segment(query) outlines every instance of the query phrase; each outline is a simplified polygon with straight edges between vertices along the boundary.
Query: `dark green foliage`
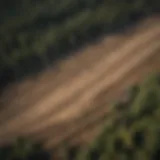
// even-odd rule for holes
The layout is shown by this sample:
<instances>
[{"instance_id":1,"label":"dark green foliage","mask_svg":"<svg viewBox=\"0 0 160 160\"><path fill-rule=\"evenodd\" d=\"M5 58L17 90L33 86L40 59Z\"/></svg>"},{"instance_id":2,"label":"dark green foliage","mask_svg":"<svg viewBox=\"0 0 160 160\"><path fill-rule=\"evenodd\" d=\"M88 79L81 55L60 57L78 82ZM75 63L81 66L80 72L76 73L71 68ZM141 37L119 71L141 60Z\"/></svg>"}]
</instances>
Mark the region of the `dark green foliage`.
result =
<instances>
[{"instance_id":1,"label":"dark green foliage","mask_svg":"<svg viewBox=\"0 0 160 160\"><path fill-rule=\"evenodd\" d=\"M12 75L12 81L29 74L34 73L49 65L58 58L66 56L68 52L78 47L87 41L94 40L99 35L105 32L106 33L118 30L120 28L125 28L126 25L136 21L140 18L159 10L159 0L153 0L152 2L148 0L134 0L130 1L126 0L117 1L113 0L45 0L18 0L14 1L8 0L2 0L0 3L0 13L1 17L0 22L0 79L10 80L11 78L6 76L6 74Z\"/></svg>"},{"instance_id":2,"label":"dark green foliage","mask_svg":"<svg viewBox=\"0 0 160 160\"><path fill-rule=\"evenodd\" d=\"M19 138L16 142L10 145L6 146L0 148L0 159L5 160L50 160L50 154L42 148L42 146L38 144L34 144L29 141L29 140L21 138Z\"/></svg>"},{"instance_id":3,"label":"dark green foliage","mask_svg":"<svg viewBox=\"0 0 160 160\"><path fill-rule=\"evenodd\" d=\"M159 80L158 76L152 76L139 86L139 92L137 92L136 98L120 112L119 112L118 116L114 114L117 118L112 119L112 123L107 123L105 128L103 132L91 146L86 155L85 153L81 152L80 158L83 154L84 160L94 159L94 158L91 158L94 152L99 157L95 160L108 160L112 159L117 160L121 159L124 160L158 160L160 157L160 124L159 126L160 120L160 87ZM111 117L112 112L107 116ZM79 157L77 159L81 160ZM115 109L113 112L115 113ZM125 122L129 122L128 124Z\"/></svg>"}]
</instances>

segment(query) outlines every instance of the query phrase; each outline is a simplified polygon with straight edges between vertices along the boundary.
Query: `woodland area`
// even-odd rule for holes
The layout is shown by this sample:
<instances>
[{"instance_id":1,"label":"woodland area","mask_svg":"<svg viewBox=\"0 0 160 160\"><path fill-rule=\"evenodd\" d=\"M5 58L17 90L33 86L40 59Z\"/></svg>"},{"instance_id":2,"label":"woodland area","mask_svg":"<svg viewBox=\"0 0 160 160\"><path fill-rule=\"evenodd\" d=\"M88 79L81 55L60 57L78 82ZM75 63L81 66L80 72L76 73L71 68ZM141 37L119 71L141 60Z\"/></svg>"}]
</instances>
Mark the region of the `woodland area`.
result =
<instances>
[{"instance_id":1,"label":"woodland area","mask_svg":"<svg viewBox=\"0 0 160 160\"><path fill-rule=\"evenodd\" d=\"M160 8L159 0L124 0L120 1L110 0L54 0L17 0L13 1L9 0L2 0L0 3L0 13L1 17L0 22L0 82L1 86L5 86L8 82L22 78L28 75L34 74L52 64L58 59L67 56L72 51L86 43L95 40L97 36L98 36L123 29L130 24L135 23L138 19L156 12L159 12Z\"/></svg>"}]
</instances>

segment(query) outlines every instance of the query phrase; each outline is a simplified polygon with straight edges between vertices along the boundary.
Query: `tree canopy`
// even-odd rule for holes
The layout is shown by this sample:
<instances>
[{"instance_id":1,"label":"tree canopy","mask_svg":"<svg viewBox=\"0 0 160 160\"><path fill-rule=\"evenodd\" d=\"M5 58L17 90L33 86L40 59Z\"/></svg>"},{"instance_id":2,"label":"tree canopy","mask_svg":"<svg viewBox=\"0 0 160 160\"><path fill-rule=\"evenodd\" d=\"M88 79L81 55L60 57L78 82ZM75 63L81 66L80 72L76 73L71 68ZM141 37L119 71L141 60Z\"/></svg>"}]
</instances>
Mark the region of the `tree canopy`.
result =
<instances>
[{"instance_id":1,"label":"tree canopy","mask_svg":"<svg viewBox=\"0 0 160 160\"><path fill-rule=\"evenodd\" d=\"M0 24L0 79L5 79L4 81L12 79L16 79L32 73L35 73L40 70L53 63L58 58L68 55L68 52L75 48L79 47L87 41L94 40L96 36L100 35L101 33L105 33L122 28L127 24L135 21L140 17L160 10L159 0L149 1L151 0L124 0L120 1L110 0L42 0L17 0L13 1L9 0L2 0L0 3L0 17L1 15ZM12 75L9 77L5 75Z\"/></svg>"}]
</instances>

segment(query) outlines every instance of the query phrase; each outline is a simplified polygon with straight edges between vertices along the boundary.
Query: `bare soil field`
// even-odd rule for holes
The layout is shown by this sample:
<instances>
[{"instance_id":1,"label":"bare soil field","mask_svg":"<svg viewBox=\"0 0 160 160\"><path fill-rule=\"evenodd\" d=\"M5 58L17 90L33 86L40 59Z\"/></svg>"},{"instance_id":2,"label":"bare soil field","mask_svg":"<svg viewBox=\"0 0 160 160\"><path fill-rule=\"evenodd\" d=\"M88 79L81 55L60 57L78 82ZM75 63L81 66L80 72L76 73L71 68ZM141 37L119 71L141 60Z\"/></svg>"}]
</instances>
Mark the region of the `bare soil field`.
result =
<instances>
[{"instance_id":1,"label":"bare soil field","mask_svg":"<svg viewBox=\"0 0 160 160\"><path fill-rule=\"evenodd\" d=\"M49 69L32 78L31 77L17 84L14 84L8 87L1 97L0 102L2 109L0 112L0 145L4 143L10 142L19 136L26 136L36 141L44 141L47 148L51 148L65 140L69 141L71 144L80 143L87 143L99 133L104 123L108 110L108 106L115 100L120 97L129 86L140 81L151 72L156 71L160 71L160 19L159 16L149 18L143 21L133 28L130 29L125 32L105 37L95 43L77 51L78 53L58 62L55 67Z\"/></svg>"}]
</instances>

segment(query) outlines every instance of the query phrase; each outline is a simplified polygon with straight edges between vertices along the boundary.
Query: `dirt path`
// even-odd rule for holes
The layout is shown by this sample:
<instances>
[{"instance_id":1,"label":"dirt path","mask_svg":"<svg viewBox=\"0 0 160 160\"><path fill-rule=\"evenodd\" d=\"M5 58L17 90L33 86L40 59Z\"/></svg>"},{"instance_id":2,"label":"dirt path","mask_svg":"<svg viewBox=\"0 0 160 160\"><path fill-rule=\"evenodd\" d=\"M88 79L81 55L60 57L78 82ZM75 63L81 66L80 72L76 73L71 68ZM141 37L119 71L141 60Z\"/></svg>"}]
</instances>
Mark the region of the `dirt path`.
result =
<instances>
[{"instance_id":1,"label":"dirt path","mask_svg":"<svg viewBox=\"0 0 160 160\"><path fill-rule=\"evenodd\" d=\"M61 132L64 133L64 134L60 136L60 140L61 138L62 137L67 137L73 134L74 132L79 133L79 130L85 126L87 125L88 127L87 123L92 124L96 123L97 121L101 121L101 118L105 117L105 116L107 112L107 108L101 108L101 110L99 106L98 110L95 110L90 116L88 115L85 117L81 118L81 126L79 123L75 123L75 125L69 128L72 128L72 130L69 130L65 132ZM126 74L130 74L130 71L134 71L133 70L134 68L131 69L126 67L126 69L124 66L123 70L121 67L121 71L122 69L124 73L121 72L115 76L117 81L113 82L113 84L110 84L108 88L107 86L109 92L108 96L105 98L109 100L108 101L114 98L114 97L118 91L113 93L112 89L113 90L116 85L117 89L121 90L123 89L122 86L118 87L121 84L126 80L123 78L127 78L129 76ZM140 65L141 62L142 64L144 59L144 56L139 63L136 63L136 67ZM144 54L146 57L147 50L144 50ZM155 45L156 46L154 47L160 46L160 42ZM131 81L126 81L126 85ZM137 62L137 59L133 59L135 60L134 62ZM152 45L150 52L151 54L151 51L153 46ZM58 140L58 139L55 135L56 139L57 142ZM52 143L52 141L49 141L49 143ZM103 91L104 86L102 89ZM98 87L99 89L100 89L100 87ZM78 114L77 112L76 115ZM127 71L128 69L128 73ZM114 74L116 75L116 73ZM119 78L118 76L119 74ZM100 101L99 103L101 103ZM91 105L90 107L92 107ZM135 68L135 65L134 66Z\"/></svg>"},{"instance_id":2,"label":"dirt path","mask_svg":"<svg viewBox=\"0 0 160 160\"><path fill-rule=\"evenodd\" d=\"M26 132L32 131L33 132L38 129L43 128L47 125L58 123L58 122L63 121L66 119L73 118L77 117L78 115L83 113L83 107L85 110L87 109L93 105L92 102L90 106L90 103L99 92L100 91L104 89L102 88L108 88L115 84L122 77L135 66L139 64L138 63L142 63L148 55L147 54L147 50L151 53L151 51L155 49L160 46L160 42L156 42L158 43L156 45L154 41L153 44L156 46L147 47L147 49L146 49L146 45L144 46L145 50L138 50L140 51L135 54L132 54L131 56L127 58L120 62L125 65L122 65L120 68L119 65L109 72L110 73L112 73L113 70L113 74L111 75L106 73L106 76L98 79L98 81L97 81L90 86L86 86L86 90L80 92L80 96L77 97L79 98L75 98L73 94L72 96L73 100L72 98L69 102L62 105L62 103L60 107L63 107L63 111L62 108L59 112L55 112L55 110L53 110L53 113L45 113L48 114L44 116L44 115L39 118L42 122L42 123L37 126L37 122L38 116L36 118L36 124L33 119L32 121L31 119L31 123L29 124L30 128L29 130L25 131ZM132 59L131 60L129 64L127 63L128 59ZM111 80L110 82L110 79L107 83L108 77L109 75ZM141 53L144 52L144 55Z\"/></svg>"},{"instance_id":3,"label":"dirt path","mask_svg":"<svg viewBox=\"0 0 160 160\"><path fill-rule=\"evenodd\" d=\"M23 126L25 122L26 121L30 121L32 122L33 120L38 118L38 116L46 114L51 111L51 109L58 105L59 106L61 106L63 102L70 98L73 102L74 98L75 92L82 92L83 89L89 90L85 88L91 88L87 86L92 83L98 79L103 79L102 75L104 75L108 80L107 71L108 71L109 76L114 70L111 68L115 68L115 69L119 68L119 64L126 63L126 58L127 60L132 59L132 57L136 54L136 50L138 50L139 45L143 45L144 43L144 47L146 47L145 42L150 41L149 43L154 40L152 37L154 38L158 36L160 32L159 27L159 26L153 29L149 33L142 35L138 35L141 37L136 37L136 39L129 40L132 42L128 42L122 49L119 49L111 54L109 58L107 55L106 59L104 59L98 64L88 73L88 71L82 75L81 75L77 77L72 81L68 83L63 87L58 88L58 90L54 91L41 100L35 105L34 106L29 108L24 114L20 115L16 118L11 120L11 124L9 125L14 125L15 123L17 128L18 127L18 123L22 123ZM23 118L23 122L20 122L19 119ZM88 100L89 100L89 97L83 96ZM90 91L91 95L93 95L93 91ZM130 55L131 57L126 57L128 58L124 57L127 56ZM104 83L105 85L106 81L104 78ZM84 99L79 101L84 102ZM110 78L109 81L113 81ZM65 113L65 115L69 116L69 115ZM66 101L64 105L68 104L66 103ZM88 92L85 94L88 95ZM69 109L66 106L67 110ZM138 55L139 57L139 52ZM78 108L80 107L75 107Z\"/></svg>"},{"instance_id":4,"label":"dirt path","mask_svg":"<svg viewBox=\"0 0 160 160\"><path fill-rule=\"evenodd\" d=\"M160 49L160 24L155 20L155 24L145 28L144 29L140 28L141 32L137 30L132 36L127 35L119 38L117 41L113 39L112 43L107 47L103 43L103 48L94 49L94 57L92 62L88 55L88 66L87 63L87 58L85 62L86 66L83 66L84 57L79 58L80 63L77 62L74 68L74 57L71 57L68 61L61 64L60 66L66 68L58 77L63 80L58 83L55 82L60 80L57 77L52 87L52 81L48 79L42 78L36 83L35 79L35 86L30 82L26 88L22 84L22 90L20 87L17 96L13 96L14 100L10 99L9 103L6 102L10 91L8 91L3 95L7 97L3 99L3 103L9 106L0 113L0 142L5 142L13 139L19 135L29 136L38 140L46 139L46 146L51 147L52 145L72 136L77 134L87 127L102 121L107 112L107 107L105 107L117 94L121 93L122 89L134 82L133 74L136 70L135 78L142 74L145 75L150 70L155 70L159 65L154 66L147 60L155 56L160 59L156 51ZM105 104L103 97L100 101L96 98L104 90L107 92L105 100ZM20 94L20 92L28 90L32 88L33 93L25 93ZM140 70L138 67L145 67L150 66L145 72ZM101 108L96 109L93 105L97 105L104 103ZM84 116L86 111L91 113L85 117ZM89 49L90 57L92 56L92 52ZM57 74L53 72L52 76ZM76 75L76 67L78 73ZM70 71L68 75L66 71ZM71 69L71 65L74 69ZM10 93L11 97L13 93ZM107 44L109 43L109 38Z\"/></svg>"},{"instance_id":5,"label":"dirt path","mask_svg":"<svg viewBox=\"0 0 160 160\"><path fill-rule=\"evenodd\" d=\"M35 82L35 78L27 80L21 83L14 86L12 90L11 89L7 92L6 90L6 93L2 98L3 101L5 101L5 112L6 110L6 106L9 106L9 109L14 109L11 111L15 111L13 106L17 106L17 104L23 106L25 105L25 107L32 105L34 105L30 103L36 102L42 97L46 94L55 89L55 86L58 87L57 82L60 86L61 85L68 80L69 81L77 76L81 72L90 68L101 59L105 56L109 54L112 49L118 48L123 44L127 42L131 37L135 36L136 37L140 32L141 34L155 25L156 21L151 20L153 19L148 19L137 26L137 28L131 31L126 32L125 34L109 36L110 37L105 38L99 43L97 43L84 49L79 51L81 53L76 56L77 57L72 57L68 59L64 60L59 64L57 65L58 71L55 69L50 70L46 71L38 76L38 78L36 78L36 84ZM7 100L10 100L7 105L6 102ZM97 52L98 54L100 56L97 56ZM76 63L76 67L74 67L75 65ZM151 22L153 21L154 23Z\"/></svg>"}]
</instances>

